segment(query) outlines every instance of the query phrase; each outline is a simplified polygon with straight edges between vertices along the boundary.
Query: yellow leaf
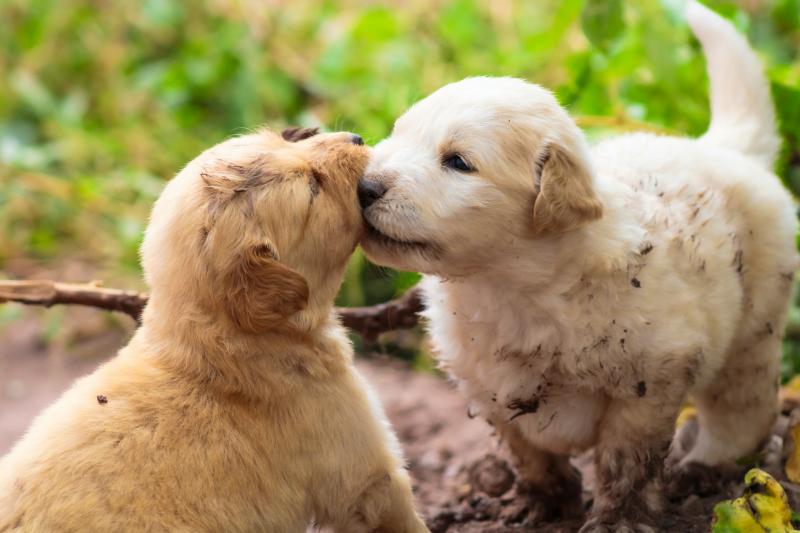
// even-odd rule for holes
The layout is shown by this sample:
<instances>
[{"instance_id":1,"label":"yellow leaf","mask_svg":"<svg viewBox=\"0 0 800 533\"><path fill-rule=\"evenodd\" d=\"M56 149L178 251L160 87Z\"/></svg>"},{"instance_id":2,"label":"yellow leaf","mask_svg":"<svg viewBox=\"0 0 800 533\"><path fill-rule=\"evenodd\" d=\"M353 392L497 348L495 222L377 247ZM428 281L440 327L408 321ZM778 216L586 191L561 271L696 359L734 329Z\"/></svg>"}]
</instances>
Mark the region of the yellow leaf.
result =
<instances>
[{"instance_id":1,"label":"yellow leaf","mask_svg":"<svg viewBox=\"0 0 800 533\"><path fill-rule=\"evenodd\" d=\"M800 392L800 375L795 375L784 385L781 387L784 389L791 390L796 392Z\"/></svg>"},{"instance_id":2,"label":"yellow leaf","mask_svg":"<svg viewBox=\"0 0 800 533\"><path fill-rule=\"evenodd\" d=\"M789 480L795 483L800 482L800 446L797 445L800 443L800 424L796 424L790 428L787 436L791 441L790 453L785 464L785 472Z\"/></svg>"},{"instance_id":3,"label":"yellow leaf","mask_svg":"<svg viewBox=\"0 0 800 533\"><path fill-rule=\"evenodd\" d=\"M712 525L712 533L762 533L766 531L755 519L747 508L744 498L739 498L733 501L729 500L718 503L714 508L714 519Z\"/></svg>"},{"instance_id":4,"label":"yellow leaf","mask_svg":"<svg viewBox=\"0 0 800 533\"><path fill-rule=\"evenodd\" d=\"M779 393L779 400L782 405L796 406L800 405L800 375L796 375L787 383L780 388Z\"/></svg>"},{"instance_id":5,"label":"yellow leaf","mask_svg":"<svg viewBox=\"0 0 800 533\"><path fill-rule=\"evenodd\" d=\"M712 533L797 533L790 522L792 514L785 492L779 483L767 473L759 469L751 469L745 476L745 488L743 496L732 501L728 500L717 504L714 509L714 520L712 526Z\"/></svg>"},{"instance_id":6,"label":"yellow leaf","mask_svg":"<svg viewBox=\"0 0 800 533\"><path fill-rule=\"evenodd\" d=\"M690 404L685 404L681 409L675 423L675 428L677 429L681 428L684 424L693 418L697 417L697 410L694 406Z\"/></svg>"}]
</instances>

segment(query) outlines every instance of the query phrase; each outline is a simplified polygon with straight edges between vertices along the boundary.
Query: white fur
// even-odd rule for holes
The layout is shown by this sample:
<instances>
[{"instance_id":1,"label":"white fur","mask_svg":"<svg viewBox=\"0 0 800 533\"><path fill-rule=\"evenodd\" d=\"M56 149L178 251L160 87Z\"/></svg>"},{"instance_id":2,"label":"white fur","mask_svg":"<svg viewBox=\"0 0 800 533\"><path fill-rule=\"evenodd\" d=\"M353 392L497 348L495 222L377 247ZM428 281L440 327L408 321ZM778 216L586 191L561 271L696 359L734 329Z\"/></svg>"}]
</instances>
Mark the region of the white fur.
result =
<instances>
[{"instance_id":1,"label":"white fur","mask_svg":"<svg viewBox=\"0 0 800 533\"><path fill-rule=\"evenodd\" d=\"M770 103L769 85L761 73L762 66L746 42L731 25L697 2L690 2L687 8L687 19L695 34L701 42L707 59L711 88L712 121L708 131L702 138L710 143L730 147L749 154L767 166L771 166L780 146L779 139L774 135L775 129L774 111ZM740 84L741 77L747 77L748 83ZM724 42L725 46L716 46L716 42Z\"/></svg>"},{"instance_id":2,"label":"white fur","mask_svg":"<svg viewBox=\"0 0 800 533\"><path fill-rule=\"evenodd\" d=\"M548 91L519 79L473 78L450 84L415 105L396 122L392 135L375 148L365 179L384 182L388 192L363 212L374 230L362 243L369 257L380 264L423 272L430 334L442 364L480 413L496 424L517 426L533 449L562 456L597 445L598 467L618 476L616 500L636 491L636 478L647 471L626 471L659 451L660 442L669 437L676 412L689 392L697 397L702 427L698 443L683 462L722 464L752 451L766 434L774 416L782 330L797 261L794 241L797 228L792 198L770 170L778 143L769 93L754 54L727 22L694 3L689 17L708 54L714 118L708 134L697 140L638 134L619 136L589 149L581 133ZM459 173L443 163L452 152L461 155L477 170ZM545 232L533 222L536 209L557 218ZM602 493L594 502L597 514L621 503ZM536 413L519 411L519 400L537 399ZM622 467L613 452L622 449L633 462ZM552 176L568 176L558 189Z\"/></svg>"}]
</instances>

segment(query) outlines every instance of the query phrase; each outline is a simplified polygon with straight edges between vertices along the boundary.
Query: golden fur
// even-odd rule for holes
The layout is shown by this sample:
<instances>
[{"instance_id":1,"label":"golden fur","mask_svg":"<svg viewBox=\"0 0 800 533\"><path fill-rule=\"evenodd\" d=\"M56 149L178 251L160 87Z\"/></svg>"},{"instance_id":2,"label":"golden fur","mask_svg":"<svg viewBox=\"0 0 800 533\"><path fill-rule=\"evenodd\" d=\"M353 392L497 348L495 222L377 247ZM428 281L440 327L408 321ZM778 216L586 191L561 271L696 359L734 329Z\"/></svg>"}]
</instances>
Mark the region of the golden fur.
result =
<instances>
[{"instance_id":1,"label":"golden fur","mask_svg":"<svg viewBox=\"0 0 800 533\"><path fill-rule=\"evenodd\" d=\"M352 348L331 307L346 265L363 229L354 189L368 159L368 150L347 133L280 136L264 131L226 141L200 155L169 183L154 208L142 250L142 259L151 294L141 327L116 357L77 383L37 419L23 439L0 462L0 531L263 531L280 533L305 531L311 520L345 533L374 531L419 532L428 531L413 509L411 490L397 443L375 398L352 364Z\"/></svg>"}]
</instances>

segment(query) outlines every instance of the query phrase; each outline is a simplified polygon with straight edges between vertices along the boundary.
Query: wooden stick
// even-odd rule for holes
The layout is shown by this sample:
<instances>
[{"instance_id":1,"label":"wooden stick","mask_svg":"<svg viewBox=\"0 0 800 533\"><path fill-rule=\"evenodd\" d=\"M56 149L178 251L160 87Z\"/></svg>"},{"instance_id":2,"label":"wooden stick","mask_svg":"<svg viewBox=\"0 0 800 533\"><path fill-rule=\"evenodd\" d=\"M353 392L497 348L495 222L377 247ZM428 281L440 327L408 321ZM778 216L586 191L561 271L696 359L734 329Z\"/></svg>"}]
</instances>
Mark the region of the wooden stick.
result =
<instances>
[{"instance_id":1,"label":"wooden stick","mask_svg":"<svg viewBox=\"0 0 800 533\"><path fill-rule=\"evenodd\" d=\"M123 312L139 322L148 297L145 293L100 287L98 283L82 284L62 283L49 280L32 280L16 281L0 280L0 303L11 302L49 307L53 305L66 304L82 305L112 311ZM373 306L337 309L345 326L360 333L366 340L373 341L382 333L393 330L413 328L418 322L417 314L423 309L419 289L415 287L406 292L402 297Z\"/></svg>"},{"instance_id":2,"label":"wooden stick","mask_svg":"<svg viewBox=\"0 0 800 533\"><path fill-rule=\"evenodd\" d=\"M77 284L63 283L46 280L4 281L0 282L0 302L9 301L32 305L40 305L48 307L58 304L74 304L94 307L106 310L121 312L129 315L138 322L147 300L147 295L142 293L100 287L98 282L86 284Z\"/></svg>"},{"instance_id":3,"label":"wooden stick","mask_svg":"<svg viewBox=\"0 0 800 533\"><path fill-rule=\"evenodd\" d=\"M366 341L375 341L380 334L389 331L413 328L418 322L418 313L424 309L421 299L421 290L417 287L412 287L400 297L387 302L366 307L338 308L339 313L345 326L359 332Z\"/></svg>"},{"instance_id":4,"label":"wooden stick","mask_svg":"<svg viewBox=\"0 0 800 533\"><path fill-rule=\"evenodd\" d=\"M83 284L64 283L47 280L30 280L18 281L0 280L0 303L11 302L49 307L53 305L68 304L88 306L110 311L125 313L138 322L149 297L144 293L101 287L98 282ZM368 341L375 341L380 334L391 331L412 328L419 323L418 315L424 308L421 298L421 290L417 287L413 287L400 297L383 303L364 307L336 308L345 326L359 333ZM785 332L785 338L800 342L800 324L789 322Z\"/></svg>"}]
</instances>

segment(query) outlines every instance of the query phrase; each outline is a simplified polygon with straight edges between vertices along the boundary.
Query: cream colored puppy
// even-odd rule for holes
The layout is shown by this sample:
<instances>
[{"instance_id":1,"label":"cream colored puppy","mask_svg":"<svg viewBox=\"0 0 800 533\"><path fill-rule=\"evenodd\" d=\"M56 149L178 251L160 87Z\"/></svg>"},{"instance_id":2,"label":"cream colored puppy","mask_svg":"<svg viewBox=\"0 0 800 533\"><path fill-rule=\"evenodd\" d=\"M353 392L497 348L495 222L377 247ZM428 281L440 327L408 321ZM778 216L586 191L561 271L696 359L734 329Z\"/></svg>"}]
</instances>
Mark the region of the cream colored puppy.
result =
<instances>
[{"instance_id":1,"label":"cream colored puppy","mask_svg":"<svg viewBox=\"0 0 800 533\"><path fill-rule=\"evenodd\" d=\"M355 189L369 155L360 138L346 133L318 135L295 129L282 137L266 131L228 140L200 155L169 183L154 208L141 254L151 296L138 332L118 356L78 383L36 420L25 437L0 462L0 531L226 531L303 532L312 520L345 533L374 531L427 532L413 508L411 490L398 445L376 399L352 364L352 348L332 308L346 264L363 230Z\"/></svg>"},{"instance_id":2,"label":"cream colored puppy","mask_svg":"<svg viewBox=\"0 0 800 533\"><path fill-rule=\"evenodd\" d=\"M656 488L679 408L691 392L700 412L700 435L675 475L686 476L698 465L726 464L754 450L767 435L776 412L781 337L797 261L794 240L797 228L792 199L771 170L778 144L768 87L755 55L730 24L694 2L689 9L689 22L703 43L709 62L713 115L710 131L698 140L639 134L620 136L590 149L580 130L547 90L514 78L472 78L446 86L420 102L397 120L392 135L377 146L358 192L370 229L362 244L369 257L380 264L423 272L430 334L443 364L478 411L496 426L518 460L520 472L534 494L567 512L576 512L581 481L568 462L569 455L594 446L598 489L583 532L649 531L661 504Z\"/></svg>"}]
</instances>

